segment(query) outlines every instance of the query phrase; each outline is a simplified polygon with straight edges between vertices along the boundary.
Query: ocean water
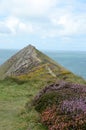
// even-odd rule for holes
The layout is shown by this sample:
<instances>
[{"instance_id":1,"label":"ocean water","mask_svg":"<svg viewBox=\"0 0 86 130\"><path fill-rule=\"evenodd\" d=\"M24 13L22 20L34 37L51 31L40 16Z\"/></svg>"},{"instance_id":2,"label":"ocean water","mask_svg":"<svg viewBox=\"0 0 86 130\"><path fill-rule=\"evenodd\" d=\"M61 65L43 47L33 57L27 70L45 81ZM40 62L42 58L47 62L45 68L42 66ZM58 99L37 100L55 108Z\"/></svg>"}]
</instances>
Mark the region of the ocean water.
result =
<instances>
[{"instance_id":1,"label":"ocean water","mask_svg":"<svg viewBox=\"0 0 86 130\"><path fill-rule=\"evenodd\" d=\"M0 49L0 66L2 64L13 55L19 50L10 50Z\"/></svg>"},{"instance_id":2,"label":"ocean water","mask_svg":"<svg viewBox=\"0 0 86 130\"><path fill-rule=\"evenodd\" d=\"M44 53L48 55L48 56L52 58L57 62L69 70L78 75L81 76L86 79L86 52L82 52L78 51L74 52L76 51L72 52L74 51L69 52L71 51L67 52L69 51L54 51L56 52L43 51ZM0 65L2 64L14 54L19 50L0 50Z\"/></svg>"},{"instance_id":3,"label":"ocean water","mask_svg":"<svg viewBox=\"0 0 86 130\"><path fill-rule=\"evenodd\" d=\"M57 62L62 65L62 66L66 68L77 75L78 75L84 78L85 80L86 78L86 52L78 51L56 51L54 52L45 52L46 54L52 58Z\"/></svg>"}]
</instances>

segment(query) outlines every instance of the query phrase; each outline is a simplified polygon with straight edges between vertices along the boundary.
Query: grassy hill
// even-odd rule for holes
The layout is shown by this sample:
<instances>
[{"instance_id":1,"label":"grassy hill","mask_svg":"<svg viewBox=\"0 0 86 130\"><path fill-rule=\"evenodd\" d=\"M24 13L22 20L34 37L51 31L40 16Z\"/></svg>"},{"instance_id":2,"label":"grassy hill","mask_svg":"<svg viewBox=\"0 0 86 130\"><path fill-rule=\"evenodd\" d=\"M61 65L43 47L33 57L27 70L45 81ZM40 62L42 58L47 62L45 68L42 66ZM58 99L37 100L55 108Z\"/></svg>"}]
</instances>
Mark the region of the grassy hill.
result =
<instances>
[{"instance_id":1,"label":"grassy hill","mask_svg":"<svg viewBox=\"0 0 86 130\"><path fill-rule=\"evenodd\" d=\"M72 83L85 84L86 86L86 81L82 78L75 75L61 66L56 63L51 59L36 49L34 51L34 48L30 46L29 50L31 47L33 51L29 51L30 56L29 59L30 59L32 56L32 61L30 65L30 60L29 60L28 65L24 70L24 66L19 68L19 65L23 65L21 64L27 62L23 62L26 56L26 60L28 55L24 52L28 52L28 48L27 47L22 50L6 62L0 67L0 74L1 80L3 76L4 78L4 79L0 81L0 130L46 130L50 130L47 124L43 122L44 117L45 116L45 112L53 110L55 112L56 112L56 108L48 107L49 108L44 108L44 107L45 103L47 102L46 106L50 106L50 102L54 101L61 96L60 93L68 96L69 93L69 95L73 95L73 91L70 90L70 88L66 89L67 90L61 89L61 90L59 94L59 97L55 91L52 95L52 93L45 94L40 100L42 104L41 105L44 109L43 110L41 114L44 115L40 117L39 110L36 108L39 108L39 104L37 101L35 105L33 105L33 103L34 99L39 92L46 86L57 83L60 81L63 81ZM78 89L74 94L75 95L79 95ZM22 54L24 58L20 60L21 56ZM83 97L86 97L86 93L84 93ZM15 68L18 68L16 74ZM50 113L50 117L51 117L53 113ZM48 100L49 98L54 100ZM55 103L55 101L53 105L57 105ZM20 71L23 69L23 72ZM11 73L11 72L15 72L15 73ZM54 114L53 114L55 117L55 113ZM15 61L16 58L16 63Z\"/></svg>"}]
</instances>

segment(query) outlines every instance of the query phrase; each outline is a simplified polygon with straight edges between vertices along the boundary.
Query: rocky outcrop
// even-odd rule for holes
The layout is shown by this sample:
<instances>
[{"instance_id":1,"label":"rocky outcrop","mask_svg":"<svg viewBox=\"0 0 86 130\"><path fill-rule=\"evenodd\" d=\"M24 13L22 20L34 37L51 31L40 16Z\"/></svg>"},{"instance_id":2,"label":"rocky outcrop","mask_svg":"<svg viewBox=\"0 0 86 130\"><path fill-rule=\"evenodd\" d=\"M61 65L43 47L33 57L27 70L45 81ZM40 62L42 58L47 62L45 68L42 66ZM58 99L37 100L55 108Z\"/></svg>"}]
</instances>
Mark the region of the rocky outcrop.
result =
<instances>
[{"instance_id":1,"label":"rocky outcrop","mask_svg":"<svg viewBox=\"0 0 86 130\"><path fill-rule=\"evenodd\" d=\"M29 71L33 66L37 66L41 61L37 56L37 55L33 46L29 45L29 46L25 48L18 53L10 59L9 60L8 62L13 62L13 63L9 69L6 73L6 75L14 75L15 74L16 75L27 73L27 71Z\"/></svg>"},{"instance_id":2,"label":"rocky outcrop","mask_svg":"<svg viewBox=\"0 0 86 130\"><path fill-rule=\"evenodd\" d=\"M19 51L18 53L13 56L1 66L0 67L0 77L12 76L16 75L15 76L23 74L29 73L29 71L33 70L31 69L42 64L49 63L53 64L55 66L57 65L54 61L38 50L33 46L32 45L28 45L28 46ZM50 73L55 76L52 71L52 70L48 68Z\"/></svg>"},{"instance_id":3,"label":"rocky outcrop","mask_svg":"<svg viewBox=\"0 0 86 130\"><path fill-rule=\"evenodd\" d=\"M80 81L79 80L79 78L69 71L64 68L53 60L38 50L33 46L32 45L28 45L28 46L24 48L17 53L9 59L3 64L0 67L0 79L4 79L6 77L18 78L19 76L21 77L25 75L29 75L29 77L31 77L30 73L32 72L32 75L34 75L34 72L33 72L35 69L35 75L38 75L37 72L38 74L39 72L39 77L45 75L45 77L50 76L54 78L62 79L66 80L68 79L69 81L69 77L71 80L72 78L78 80L80 82L85 82L84 81L84 80L80 78Z\"/></svg>"}]
</instances>

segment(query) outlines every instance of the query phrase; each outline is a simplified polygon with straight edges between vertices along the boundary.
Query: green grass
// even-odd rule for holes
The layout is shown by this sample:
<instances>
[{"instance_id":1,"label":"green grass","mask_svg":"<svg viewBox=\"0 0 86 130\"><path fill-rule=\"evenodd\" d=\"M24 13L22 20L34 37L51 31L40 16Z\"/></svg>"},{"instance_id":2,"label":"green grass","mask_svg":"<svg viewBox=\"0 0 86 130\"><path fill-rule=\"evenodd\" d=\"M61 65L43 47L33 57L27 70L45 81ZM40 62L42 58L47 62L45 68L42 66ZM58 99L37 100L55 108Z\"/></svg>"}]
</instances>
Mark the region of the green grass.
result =
<instances>
[{"instance_id":1,"label":"green grass","mask_svg":"<svg viewBox=\"0 0 86 130\"><path fill-rule=\"evenodd\" d=\"M42 83L39 81L38 85L37 83L36 85L34 81L33 83L31 82L25 83L20 85L15 82L8 80L9 81L5 80L0 82L0 130L28 130L26 129L35 130L46 130L46 128L38 121L40 120L38 114L32 106L30 104L32 103L30 103L33 98L33 96L37 93L39 88L41 88ZM28 101L28 109L26 109L26 105Z\"/></svg>"},{"instance_id":2,"label":"green grass","mask_svg":"<svg viewBox=\"0 0 86 130\"><path fill-rule=\"evenodd\" d=\"M50 73L49 74L47 69L46 71L46 66L39 66L41 67L35 69L28 74L16 77L18 79L15 79L15 77L5 79L6 80L0 81L0 130L47 130L47 128L43 125L40 122L40 117L38 112L37 114L37 112L31 104L32 101L39 91L40 90L44 87L49 84L54 83L58 80L62 80L65 76L66 78L65 80L72 82L81 83L86 84L85 80L72 74L71 72L66 71L58 69L55 67L48 65L47 66L49 66L52 70L57 76L58 77L53 77ZM46 103L48 101L47 99Z\"/></svg>"},{"instance_id":3,"label":"green grass","mask_svg":"<svg viewBox=\"0 0 86 130\"><path fill-rule=\"evenodd\" d=\"M13 76L9 78L4 79L6 77L6 73L8 72L14 63L14 66L20 56L21 53L17 56L18 55L14 56L9 60L2 65L0 67L0 79L3 79L5 80L0 81L0 130L47 130L47 128L43 125L40 122L40 118L39 113L35 110L34 106L31 105L32 101L39 91L40 90L47 85L51 84L52 83L56 83L57 81L65 79L66 81L71 82L86 84L86 81L80 77L77 76L67 70L65 70L65 68L61 66L44 54L39 51L35 49L35 51L37 55L37 57L41 62L36 68L35 66L37 65L29 66L30 67L31 67L30 71L28 70L29 73L24 74L17 76L15 74L10 76ZM36 105L37 111L39 108L40 105L42 107L40 108L47 106L48 103L55 101L56 102L59 94L52 93L51 95L47 95L46 93L45 97L42 97L42 103L41 101L37 107Z\"/></svg>"}]
</instances>

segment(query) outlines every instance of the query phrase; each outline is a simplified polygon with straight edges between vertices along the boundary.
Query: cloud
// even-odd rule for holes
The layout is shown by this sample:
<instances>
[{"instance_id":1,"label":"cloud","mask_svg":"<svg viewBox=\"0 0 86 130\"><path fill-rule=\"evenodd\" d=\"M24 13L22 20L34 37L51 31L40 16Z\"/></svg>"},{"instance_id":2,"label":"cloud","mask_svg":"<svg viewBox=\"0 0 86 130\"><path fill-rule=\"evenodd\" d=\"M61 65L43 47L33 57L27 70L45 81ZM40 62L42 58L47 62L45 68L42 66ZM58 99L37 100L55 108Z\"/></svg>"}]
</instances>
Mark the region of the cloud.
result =
<instances>
[{"instance_id":1,"label":"cloud","mask_svg":"<svg viewBox=\"0 0 86 130\"><path fill-rule=\"evenodd\" d=\"M57 30L59 29L59 35L64 36L68 36L72 35L81 34L85 33L86 35L86 14L81 12L82 13L77 13L72 11L74 10L65 9L65 7L63 11L63 9L57 9L57 11L53 13L50 17L50 20L53 26L54 26L58 29ZM60 13L57 13L58 12Z\"/></svg>"},{"instance_id":2,"label":"cloud","mask_svg":"<svg viewBox=\"0 0 86 130\"><path fill-rule=\"evenodd\" d=\"M0 22L0 35L3 34L10 34L11 32L9 28L4 24L6 23Z\"/></svg>"},{"instance_id":3,"label":"cloud","mask_svg":"<svg viewBox=\"0 0 86 130\"><path fill-rule=\"evenodd\" d=\"M31 23L26 24L22 22L20 22L19 25L19 31L25 33L23 32L30 33L34 33L34 31L33 27Z\"/></svg>"},{"instance_id":4,"label":"cloud","mask_svg":"<svg viewBox=\"0 0 86 130\"><path fill-rule=\"evenodd\" d=\"M12 33L16 33L18 27L20 22L19 19L18 19L15 17L8 17L5 22L6 26L10 29Z\"/></svg>"},{"instance_id":5,"label":"cloud","mask_svg":"<svg viewBox=\"0 0 86 130\"><path fill-rule=\"evenodd\" d=\"M7 34L11 34L24 33L33 33L33 29L34 31L32 24L28 22L28 23L23 22L19 19L17 17L13 17L11 16L9 17L8 17L4 20L0 22L0 33L4 34L2 33Z\"/></svg>"},{"instance_id":6,"label":"cloud","mask_svg":"<svg viewBox=\"0 0 86 130\"><path fill-rule=\"evenodd\" d=\"M7 3L6 0L4 0L0 2L0 14L5 14L2 16L7 16L0 22L3 22L3 26L10 32L13 34L24 33L30 34L34 34L40 36L44 38L51 37L59 37L57 36L63 37L67 37L72 35L85 34L86 34L86 14L84 13L85 9L86 3L79 4L82 2L75 0L70 1L68 0L9 0ZM83 7L79 6L81 5L85 5ZM4 31L5 33L5 28Z\"/></svg>"},{"instance_id":7,"label":"cloud","mask_svg":"<svg viewBox=\"0 0 86 130\"><path fill-rule=\"evenodd\" d=\"M8 3L4 0L1 2L1 7L4 7L2 8L1 9L1 10L3 13L6 12L4 13L8 12L12 15L21 16L29 16L27 15L32 16L42 16L46 14L47 13L49 13L47 12L51 10L51 8L52 8L57 5L55 4L60 0L52 0L54 1L50 0L9 0Z\"/></svg>"}]
</instances>

